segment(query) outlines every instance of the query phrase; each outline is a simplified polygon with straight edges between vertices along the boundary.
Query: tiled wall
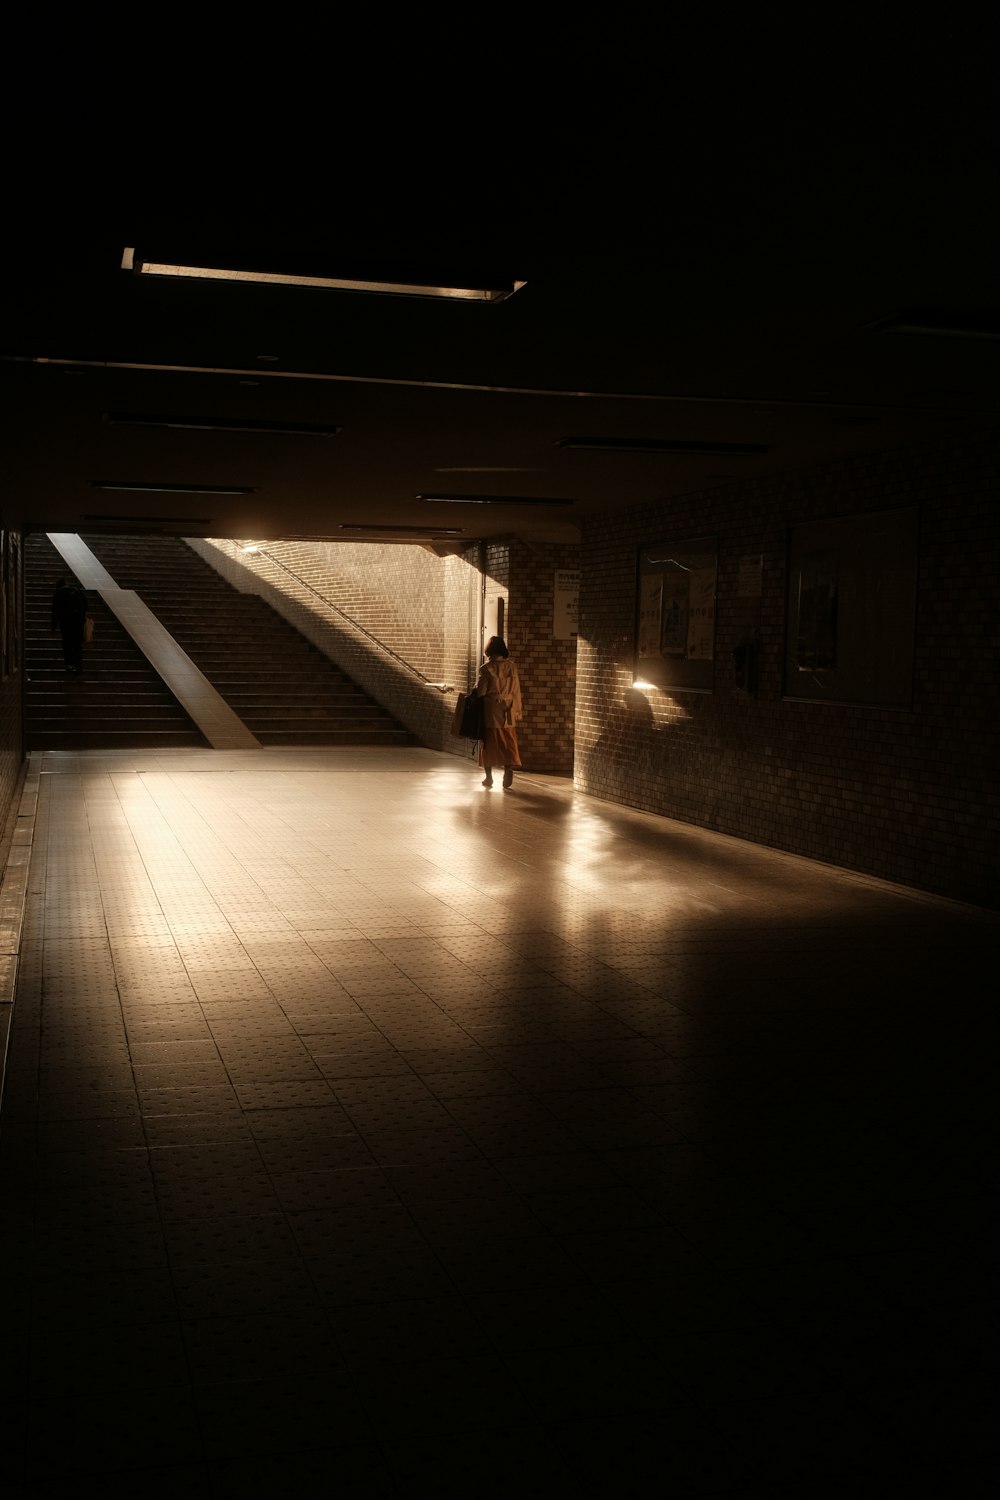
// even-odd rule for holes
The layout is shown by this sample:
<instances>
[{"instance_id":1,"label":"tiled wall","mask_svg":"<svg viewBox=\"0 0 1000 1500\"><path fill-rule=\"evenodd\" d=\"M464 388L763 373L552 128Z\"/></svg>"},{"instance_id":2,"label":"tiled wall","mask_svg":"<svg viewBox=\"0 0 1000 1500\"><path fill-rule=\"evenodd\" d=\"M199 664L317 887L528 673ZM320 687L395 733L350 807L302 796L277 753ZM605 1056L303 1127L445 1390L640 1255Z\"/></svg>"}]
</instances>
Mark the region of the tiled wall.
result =
<instances>
[{"instance_id":1,"label":"tiled wall","mask_svg":"<svg viewBox=\"0 0 1000 1500\"><path fill-rule=\"evenodd\" d=\"M576 732L576 782L594 795L978 905L1000 906L997 707L998 567L997 446L979 438L897 451L732 486L605 517L588 525L584 532ZM820 518L916 506L920 530L913 707L889 709L782 700L788 527ZM719 572L713 692L703 694L632 690L637 546L646 542L717 536ZM758 693L753 698L736 693L731 653L739 637L738 577L741 558L763 554Z\"/></svg>"},{"instance_id":2,"label":"tiled wall","mask_svg":"<svg viewBox=\"0 0 1000 1500\"><path fill-rule=\"evenodd\" d=\"M430 687L321 604L309 589L289 582L282 561L432 679L463 689L474 679L479 649L479 609L484 590L505 593L508 639L525 687L522 757L527 768L575 775L578 786L594 795L944 895L993 907L1000 905L997 662L1000 555L996 497L998 448L991 439L902 450L726 487L588 522L581 547L529 547L518 538L501 538L460 557L439 558L423 548L331 543L267 543L276 561L242 556L235 541L192 542L235 586L261 593L431 746L466 755L469 747L448 734L455 698ZM796 522L916 506L920 528L914 698L906 709L792 702L782 698L787 534ZM636 549L642 541L718 537L719 583L713 692L707 695L632 691ZM730 652L738 637L737 580L741 558L763 555L758 693L752 698L736 693ZM23 769L21 673L0 681L0 812L8 812ZM552 617L554 571L578 566L582 574L580 642L554 640Z\"/></svg>"},{"instance_id":3,"label":"tiled wall","mask_svg":"<svg viewBox=\"0 0 1000 1500\"><path fill-rule=\"evenodd\" d=\"M477 593L477 577L460 558L442 559L420 546L349 543L267 541L257 553L243 553L236 541L189 539L189 545L239 589L260 595L428 746L463 753L469 746L448 734L456 696L430 684L444 682L464 689L466 668L447 620L446 598L452 601L452 614Z\"/></svg>"},{"instance_id":4,"label":"tiled wall","mask_svg":"<svg viewBox=\"0 0 1000 1500\"><path fill-rule=\"evenodd\" d=\"M578 569L580 547L561 545L529 546L517 537L509 541L508 645L519 667L525 716L519 728L519 747L524 765L540 772L569 775L573 774L577 641L554 638L555 579L557 571Z\"/></svg>"},{"instance_id":5,"label":"tiled wall","mask_svg":"<svg viewBox=\"0 0 1000 1500\"><path fill-rule=\"evenodd\" d=\"M23 698L24 676L23 653L23 555L21 534L4 531L0 550L4 579L2 605L4 612L2 649L0 653L0 836L10 815L14 798L19 788L24 768L23 747Z\"/></svg>"},{"instance_id":6,"label":"tiled wall","mask_svg":"<svg viewBox=\"0 0 1000 1500\"><path fill-rule=\"evenodd\" d=\"M269 541L256 553L243 553L236 541L189 539L189 544L236 587L261 594L265 599L430 747L468 756L471 746L449 734L457 693L475 684L480 658L480 611L483 600L504 596L523 682L526 716L522 731L522 760L526 768L569 775L572 771L575 642L552 641L554 569L577 567L578 548L529 548L515 537L473 546L462 556L440 557L418 545ZM452 686L446 694L422 681L419 675Z\"/></svg>"}]
</instances>

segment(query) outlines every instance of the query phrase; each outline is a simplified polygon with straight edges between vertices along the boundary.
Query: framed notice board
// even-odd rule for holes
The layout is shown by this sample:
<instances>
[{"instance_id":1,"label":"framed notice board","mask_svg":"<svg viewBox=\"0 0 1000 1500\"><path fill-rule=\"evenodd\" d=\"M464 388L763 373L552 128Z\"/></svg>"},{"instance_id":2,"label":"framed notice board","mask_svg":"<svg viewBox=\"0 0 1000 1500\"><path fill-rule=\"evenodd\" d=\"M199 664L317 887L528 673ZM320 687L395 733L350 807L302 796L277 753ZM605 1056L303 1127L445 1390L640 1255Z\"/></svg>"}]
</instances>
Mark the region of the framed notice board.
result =
<instances>
[{"instance_id":1,"label":"framed notice board","mask_svg":"<svg viewBox=\"0 0 1000 1500\"><path fill-rule=\"evenodd\" d=\"M789 533L787 622L784 669L784 697L795 700L909 708L912 703L918 548L918 515L914 507L862 515L838 517L794 526Z\"/></svg>"},{"instance_id":2,"label":"framed notice board","mask_svg":"<svg viewBox=\"0 0 1000 1500\"><path fill-rule=\"evenodd\" d=\"M714 686L717 574L717 540L713 537L674 542L645 544L638 549L637 570L634 678L673 691L712 692Z\"/></svg>"}]
</instances>

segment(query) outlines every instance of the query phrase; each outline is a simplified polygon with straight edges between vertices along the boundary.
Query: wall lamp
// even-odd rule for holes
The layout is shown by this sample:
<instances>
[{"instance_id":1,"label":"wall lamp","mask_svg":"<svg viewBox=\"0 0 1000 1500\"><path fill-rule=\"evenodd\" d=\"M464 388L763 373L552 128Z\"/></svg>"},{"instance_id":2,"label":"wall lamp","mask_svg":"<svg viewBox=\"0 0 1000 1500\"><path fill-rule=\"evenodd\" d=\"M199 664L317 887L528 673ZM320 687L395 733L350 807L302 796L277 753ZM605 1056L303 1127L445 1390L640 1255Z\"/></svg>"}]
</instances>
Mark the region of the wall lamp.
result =
<instances>
[{"instance_id":1,"label":"wall lamp","mask_svg":"<svg viewBox=\"0 0 1000 1500\"><path fill-rule=\"evenodd\" d=\"M233 265L209 265L154 259L141 253L134 247L125 247L121 264L123 269L141 275L202 279L314 288L491 303L504 301L525 285L525 281L490 279L487 285L437 285L417 279L381 279L298 273Z\"/></svg>"}]
</instances>

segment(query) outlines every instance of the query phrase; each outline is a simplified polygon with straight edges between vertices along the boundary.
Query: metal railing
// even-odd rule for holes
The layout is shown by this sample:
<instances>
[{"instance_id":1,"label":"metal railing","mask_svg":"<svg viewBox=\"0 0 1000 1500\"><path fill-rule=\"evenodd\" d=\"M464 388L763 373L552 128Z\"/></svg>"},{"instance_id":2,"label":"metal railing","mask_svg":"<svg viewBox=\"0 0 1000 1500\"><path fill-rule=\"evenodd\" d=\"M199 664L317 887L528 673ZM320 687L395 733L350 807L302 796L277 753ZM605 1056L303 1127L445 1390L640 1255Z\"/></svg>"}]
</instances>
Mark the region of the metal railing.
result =
<instances>
[{"instance_id":1,"label":"metal railing","mask_svg":"<svg viewBox=\"0 0 1000 1500\"><path fill-rule=\"evenodd\" d=\"M348 613L316 589L280 559L276 557L258 543L249 543L244 546L236 543L242 553L260 555L267 558L269 562L280 568L317 599L327 608L333 611L363 635L381 651L387 654L427 685L443 693L455 691L452 684L433 681L394 650L389 647L358 621L354 620Z\"/></svg>"}]
</instances>

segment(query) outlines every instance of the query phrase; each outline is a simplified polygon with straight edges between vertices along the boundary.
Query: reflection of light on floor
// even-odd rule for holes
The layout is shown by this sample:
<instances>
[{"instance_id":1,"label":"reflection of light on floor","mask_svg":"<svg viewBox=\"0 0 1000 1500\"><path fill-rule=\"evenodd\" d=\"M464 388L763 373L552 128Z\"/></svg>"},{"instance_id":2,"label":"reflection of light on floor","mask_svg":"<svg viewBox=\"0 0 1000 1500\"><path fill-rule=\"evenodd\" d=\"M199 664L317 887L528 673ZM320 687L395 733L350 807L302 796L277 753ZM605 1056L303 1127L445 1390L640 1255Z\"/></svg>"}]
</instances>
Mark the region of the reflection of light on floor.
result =
<instances>
[{"instance_id":1,"label":"reflection of light on floor","mask_svg":"<svg viewBox=\"0 0 1000 1500\"><path fill-rule=\"evenodd\" d=\"M746 1494L745 1475L788 1442L788 1400L810 1355L806 1431L819 1439L760 1489L783 1493L837 1450L869 1456L885 1409L845 1426L844 1381L867 1358L881 1392L895 1390L899 1348L886 1349L886 1294L899 1291L933 1339L943 1288L963 1286L971 1318L992 1290L963 1228L980 1225L991 1186L983 1156L991 1052L982 1005L949 992L951 1049L939 1018L957 950L977 973L996 949L996 917L922 899L843 872L569 792L486 799L473 768L430 751L278 752L237 753L146 752L131 765L94 751L41 777L17 992L26 1022L13 1028L3 1141L11 1265L38 1265L18 1344L62 1360L18 1375L36 1436L72 1405L95 1338L116 1369L137 1370L134 1327L141 1326L143 1366L169 1372L170 1415L128 1452L134 1474L186 1473L200 1450L175 1412L197 1408L207 1454L232 1454L234 1480L267 1465L266 1489L321 1462L336 1412L347 1444L370 1422L380 1447L365 1486L385 1492L380 1449L402 1455L399 1492L410 1492L417 1438L434 1492L468 1493L469 1464L517 1444L525 1422L497 1425L497 1411L521 1413L531 1372L553 1429L572 1437L573 1470L547 1465L538 1487L554 1492L688 1493L704 1469L703 1431L754 1430L717 1492ZM106 1471L136 1426L117 1389L74 1422L72 1451L55 1472L41 1443L4 1450L16 1493L42 1493ZM911 1227L926 1222L928 1079L934 1089L932 1176L950 1211L931 1247ZM511 1490L537 1469L541 1449L529 1433L502 1475ZM309 1376L306 1409L264 1373L291 1360ZM677 1393L690 1380L702 1426L689 1443L692 1403L679 1409L682 1463L671 1468ZM747 1361L764 1348L771 1399L745 1403ZM337 1488L347 1448L336 1447L315 1486ZM899 1489L899 1444L891 1441L879 1492ZM468 1396L446 1443L435 1441L459 1391ZM945 1377L928 1387L926 1410L947 1408ZM940 1471L968 1447L956 1421ZM889 1436L913 1426L905 1391ZM954 1369L951 1316L940 1366ZM499 1381L498 1345L518 1380ZM795 1324L810 1341L773 1339ZM423 1398L428 1442L413 1419ZM958 1475L955 1494L981 1492Z\"/></svg>"}]
</instances>

